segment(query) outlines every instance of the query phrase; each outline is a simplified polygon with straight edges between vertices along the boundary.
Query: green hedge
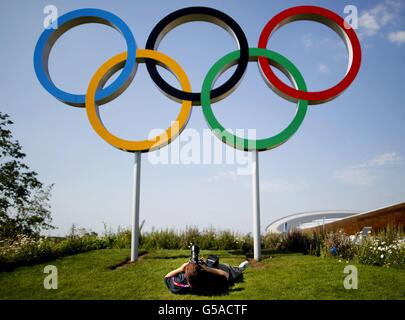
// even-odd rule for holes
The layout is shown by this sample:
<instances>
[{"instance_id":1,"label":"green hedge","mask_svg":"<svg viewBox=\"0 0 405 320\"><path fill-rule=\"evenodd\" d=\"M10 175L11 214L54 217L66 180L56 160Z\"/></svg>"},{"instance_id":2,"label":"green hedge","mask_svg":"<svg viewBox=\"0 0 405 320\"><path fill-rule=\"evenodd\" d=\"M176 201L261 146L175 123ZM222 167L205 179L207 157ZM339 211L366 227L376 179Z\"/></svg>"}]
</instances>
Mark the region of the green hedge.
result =
<instances>
[{"instance_id":1,"label":"green hedge","mask_svg":"<svg viewBox=\"0 0 405 320\"><path fill-rule=\"evenodd\" d=\"M363 238L358 235L350 237L342 232L331 232L324 234L307 234L294 230L286 234L267 234L262 237L261 248L274 252L294 252L314 255L335 257L341 260L348 260L357 259L360 263L384 266L392 266L405 267L405 244L402 229L398 228L388 228L382 232ZM111 248L130 248L131 240L131 231L119 229L117 233L107 232L102 236L92 233L84 233L78 234L73 227L71 234L63 238L29 238L25 236L20 236L15 239L0 241L0 270L10 270L18 266L29 265L65 256L93 250ZM147 232L141 232L140 241L140 249L147 251L158 249L187 249L191 243L198 244L202 250L240 250L247 254L251 255L253 247L253 240L250 234L245 235L227 230L223 231L217 231L212 228L200 230L195 227L189 227L182 231L177 231L169 229Z\"/></svg>"},{"instance_id":2,"label":"green hedge","mask_svg":"<svg viewBox=\"0 0 405 320\"><path fill-rule=\"evenodd\" d=\"M9 270L21 265L30 265L48 260L92 250L108 248L109 246L107 239L93 236L73 237L68 237L56 240L41 238L29 238L24 236L20 236L12 240L3 240L2 244L0 247L0 270Z\"/></svg>"}]
</instances>

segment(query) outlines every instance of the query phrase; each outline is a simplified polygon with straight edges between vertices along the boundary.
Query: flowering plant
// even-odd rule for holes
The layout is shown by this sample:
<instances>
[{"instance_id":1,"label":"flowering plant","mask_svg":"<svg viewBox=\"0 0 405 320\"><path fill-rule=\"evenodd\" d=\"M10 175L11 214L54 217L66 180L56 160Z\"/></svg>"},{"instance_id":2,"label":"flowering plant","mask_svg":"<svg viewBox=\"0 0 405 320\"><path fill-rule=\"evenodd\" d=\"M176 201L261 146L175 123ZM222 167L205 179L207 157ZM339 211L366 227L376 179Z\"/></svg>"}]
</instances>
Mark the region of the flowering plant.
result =
<instances>
[{"instance_id":1,"label":"flowering plant","mask_svg":"<svg viewBox=\"0 0 405 320\"><path fill-rule=\"evenodd\" d=\"M398 265L405 266L405 243L403 239L395 239L389 242L385 239L374 238L370 237L369 239L365 239L359 249L358 256L359 262L366 264L385 266L388 267Z\"/></svg>"}]
</instances>

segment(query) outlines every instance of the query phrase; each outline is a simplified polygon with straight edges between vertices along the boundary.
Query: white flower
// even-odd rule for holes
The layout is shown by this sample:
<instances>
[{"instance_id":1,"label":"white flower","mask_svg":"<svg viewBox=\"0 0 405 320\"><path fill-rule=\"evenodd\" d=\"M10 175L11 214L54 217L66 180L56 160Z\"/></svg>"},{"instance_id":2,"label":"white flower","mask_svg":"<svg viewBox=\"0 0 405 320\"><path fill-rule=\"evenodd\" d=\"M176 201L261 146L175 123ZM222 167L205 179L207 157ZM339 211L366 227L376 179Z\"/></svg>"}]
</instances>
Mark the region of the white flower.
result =
<instances>
[{"instance_id":1,"label":"white flower","mask_svg":"<svg viewBox=\"0 0 405 320\"><path fill-rule=\"evenodd\" d=\"M382 260L384 257L383 253L380 257Z\"/></svg>"}]
</instances>

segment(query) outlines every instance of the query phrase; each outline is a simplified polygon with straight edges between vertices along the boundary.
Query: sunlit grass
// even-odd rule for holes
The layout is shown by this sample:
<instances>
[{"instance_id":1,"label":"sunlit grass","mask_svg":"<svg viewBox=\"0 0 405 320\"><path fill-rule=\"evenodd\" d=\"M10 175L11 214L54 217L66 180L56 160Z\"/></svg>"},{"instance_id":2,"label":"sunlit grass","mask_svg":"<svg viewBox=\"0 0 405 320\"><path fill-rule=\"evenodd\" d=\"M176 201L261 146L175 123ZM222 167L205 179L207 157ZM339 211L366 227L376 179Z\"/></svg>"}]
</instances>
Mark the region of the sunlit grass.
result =
<instances>
[{"instance_id":1,"label":"sunlit grass","mask_svg":"<svg viewBox=\"0 0 405 320\"><path fill-rule=\"evenodd\" d=\"M219 299L387 299L405 299L405 270L355 264L358 269L359 282L357 290L346 290L343 285L345 262L340 262L336 259L297 254L287 254L265 255L261 263L251 263L244 275L244 281L236 284L226 295L209 297L188 295L175 295L169 292L163 282L163 276L169 271L179 266L189 258L189 250L160 250L151 252L143 256L138 262L113 270L111 268L129 257L129 249L105 249L75 255L28 267L19 267L13 271L0 273L0 299ZM44 277L43 268L49 264L57 266L59 279L58 290L46 290L43 286ZM229 251L202 251L201 255L206 257L208 253L218 254L222 262L237 265L246 258L241 253Z\"/></svg>"}]
</instances>

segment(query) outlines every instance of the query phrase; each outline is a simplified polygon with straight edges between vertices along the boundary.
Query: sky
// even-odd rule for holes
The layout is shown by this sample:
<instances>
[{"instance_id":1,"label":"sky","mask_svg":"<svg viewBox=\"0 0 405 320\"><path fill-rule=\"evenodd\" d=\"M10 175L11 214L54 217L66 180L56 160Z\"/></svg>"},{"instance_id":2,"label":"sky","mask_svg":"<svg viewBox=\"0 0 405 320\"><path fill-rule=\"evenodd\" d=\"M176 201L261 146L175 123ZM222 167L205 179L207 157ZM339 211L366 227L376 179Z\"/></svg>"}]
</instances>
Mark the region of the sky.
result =
<instances>
[{"instance_id":1,"label":"sky","mask_svg":"<svg viewBox=\"0 0 405 320\"><path fill-rule=\"evenodd\" d=\"M119 227L129 227L131 223L133 164L135 155L111 147L95 133L89 123L84 109L71 107L60 102L43 89L36 77L33 66L34 47L43 29L45 5L54 5L60 15L79 8L97 8L110 11L124 20L133 33L139 48L143 48L151 30L164 16L180 8L199 5L216 8L233 17L245 31L250 47L256 47L261 31L269 19L279 12L292 6L310 4L323 6L344 17L345 5L355 5L358 11L358 34L362 47L363 58L360 72L350 87L336 99L325 104L310 106L303 122L298 131L289 141L275 149L260 153L261 229L280 217L298 212L317 210L353 210L361 212L405 201L405 93L402 76L405 72L405 3L399 0L357 1L210 1L187 0L113 1L0 1L0 38L2 43L0 65L0 110L9 114L14 122L12 132L22 145L30 168L38 172L40 180L46 184L54 184L51 201L53 224L58 228L50 233L63 236L72 224L99 232L104 231L104 224L114 231ZM156 163L156 159L168 152L168 147L142 156L140 220L145 220L144 230L171 228L182 230L187 226L210 227L247 233L252 230L252 180L249 158L251 154L239 151L234 154L239 161L223 160L210 163ZM271 36L267 47L282 54L295 64L303 75L309 90L322 90L334 85L346 74L348 57L343 41L330 29L316 22L300 21L284 26ZM49 66L51 77L56 85L71 93L85 93L90 80L95 72L107 59L126 50L125 41L117 31L105 25L85 24L70 30L57 41L50 55ZM213 105L213 110L224 127L238 130L256 129L257 137L264 138L275 134L287 126L295 114L295 105L279 97L265 84L255 62L250 62L240 86L227 98ZM144 139L155 129L168 127L179 111L179 104L160 93L149 76L144 65L140 64L133 82L124 93L113 101L99 108L104 123L111 132L126 139ZM206 22L193 22L174 28L161 42L159 50L177 61L187 73L194 91L199 91L206 73L218 59L237 48L234 40L225 30ZM193 136L193 159L199 159L208 147L203 134L212 138L200 107L196 106L183 134L170 147L186 148ZM160 72L171 85L179 87L176 79L167 72ZM224 154L232 154L232 148L219 144ZM218 84L225 82L232 69L218 79Z\"/></svg>"}]
</instances>

